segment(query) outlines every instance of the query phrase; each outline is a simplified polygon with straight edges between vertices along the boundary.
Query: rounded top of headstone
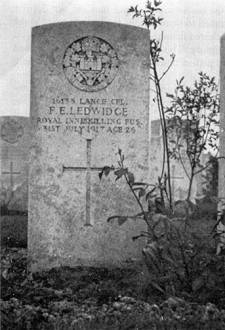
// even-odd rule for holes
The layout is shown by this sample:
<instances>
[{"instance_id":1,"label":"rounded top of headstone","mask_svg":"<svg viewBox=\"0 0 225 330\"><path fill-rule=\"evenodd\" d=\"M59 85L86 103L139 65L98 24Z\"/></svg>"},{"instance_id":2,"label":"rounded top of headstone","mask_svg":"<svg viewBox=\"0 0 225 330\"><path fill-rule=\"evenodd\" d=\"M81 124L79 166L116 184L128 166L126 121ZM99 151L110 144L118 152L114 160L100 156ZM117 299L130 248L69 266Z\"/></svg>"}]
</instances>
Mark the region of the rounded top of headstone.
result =
<instances>
[{"instance_id":1,"label":"rounded top of headstone","mask_svg":"<svg viewBox=\"0 0 225 330\"><path fill-rule=\"evenodd\" d=\"M115 26L131 29L139 30L144 32L145 33L149 34L149 30L145 28L140 27L129 24L124 24L115 22L101 21L67 21L65 22L58 22L40 25L32 27L32 31L33 30L44 28L50 28L55 26L59 26L74 25L79 24L80 26L84 25L88 25L99 26L97 25L106 26Z\"/></svg>"},{"instance_id":2,"label":"rounded top of headstone","mask_svg":"<svg viewBox=\"0 0 225 330\"><path fill-rule=\"evenodd\" d=\"M221 41L224 42L225 42L225 32L221 37Z\"/></svg>"},{"instance_id":3,"label":"rounded top of headstone","mask_svg":"<svg viewBox=\"0 0 225 330\"><path fill-rule=\"evenodd\" d=\"M2 140L8 143L13 144L17 143L21 139L24 134L24 129L29 123L29 119L28 117L14 116L1 116L0 119L0 132L1 140Z\"/></svg>"}]
</instances>

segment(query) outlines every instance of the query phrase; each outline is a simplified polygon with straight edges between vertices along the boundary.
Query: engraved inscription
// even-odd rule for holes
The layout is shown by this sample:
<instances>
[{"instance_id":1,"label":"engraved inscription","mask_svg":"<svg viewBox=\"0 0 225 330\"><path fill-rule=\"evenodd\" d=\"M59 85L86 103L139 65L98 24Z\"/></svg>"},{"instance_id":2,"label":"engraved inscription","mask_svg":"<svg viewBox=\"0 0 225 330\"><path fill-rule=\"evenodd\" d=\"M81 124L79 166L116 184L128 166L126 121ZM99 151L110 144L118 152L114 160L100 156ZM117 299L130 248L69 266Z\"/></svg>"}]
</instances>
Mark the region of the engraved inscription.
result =
<instances>
[{"instance_id":1,"label":"engraved inscription","mask_svg":"<svg viewBox=\"0 0 225 330\"><path fill-rule=\"evenodd\" d=\"M137 116L129 116L129 105L127 100L122 98L104 99L106 98L64 98L56 97L51 100L48 107L47 106L45 115L37 117L37 122L38 130L47 133L77 133L81 135L84 135L92 133L97 134L128 134L132 135L143 129L145 123Z\"/></svg>"},{"instance_id":2,"label":"engraved inscription","mask_svg":"<svg viewBox=\"0 0 225 330\"><path fill-rule=\"evenodd\" d=\"M115 77L119 67L119 63L117 54L111 45L103 39L96 37L87 36L75 41L67 47L63 60L63 69L66 77L71 84L81 90L91 92L101 90L110 84Z\"/></svg>"},{"instance_id":3,"label":"engraved inscription","mask_svg":"<svg viewBox=\"0 0 225 330\"><path fill-rule=\"evenodd\" d=\"M9 143L13 144L19 141L19 139L23 136L24 132L24 130L22 126L15 120L13 119L11 119L4 122L1 127L1 138L5 141Z\"/></svg>"}]
</instances>

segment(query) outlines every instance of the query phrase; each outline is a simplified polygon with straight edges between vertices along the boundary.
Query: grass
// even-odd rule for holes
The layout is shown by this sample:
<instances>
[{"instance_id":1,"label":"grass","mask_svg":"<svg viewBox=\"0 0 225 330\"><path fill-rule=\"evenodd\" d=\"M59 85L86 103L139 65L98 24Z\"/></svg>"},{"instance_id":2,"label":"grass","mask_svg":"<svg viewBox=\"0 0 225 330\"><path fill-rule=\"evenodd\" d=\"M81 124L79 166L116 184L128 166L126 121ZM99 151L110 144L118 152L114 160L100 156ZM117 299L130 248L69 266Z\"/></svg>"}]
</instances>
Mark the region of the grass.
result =
<instances>
[{"instance_id":1,"label":"grass","mask_svg":"<svg viewBox=\"0 0 225 330\"><path fill-rule=\"evenodd\" d=\"M1 314L3 330L27 330L51 330L105 330L150 330L179 329L208 330L225 329L225 311L221 310L211 303L202 304L193 300L186 301L184 297L165 297L149 285L148 277L142 267L126 269L119 268L109 269L105 268L83 267L72 268L68 267L61 267L33 274L27 273L27 249L15 248L3 248L1 259L2 267Z\"/></svg>"},{"instance_id":2,"label":"grass","mask_svg":"<svg viewBox=\"0 0 225 330\"><path fill-rule=\"evenodd\" d=\"M25 247L27 246L27 227L28 219L27 215L2 215L0 219L1 223L1 246L4 247L4 246Z\"/></svg>"},{"instance_id":3,"label":"grass","mask_svg":"<svg viewBox=\"0 0 225 330\"><path fill-rule=\"evenodd\" d=\"M118 268L113 269L89 267L61 267L33 274L27 273L27 252L26 248L27 240L27 217L19 215L1 217L1 240L2 244L1 267L1 320L2 329L31 330L90 330L159 330L169 329L218 330L225 329L225 310L222 309L224 300L222 296L218 300L202 299L198 292L188 296L180 292L179 297L165 296L151 286L148 271L140 265L128 269ZM205 236L209 235L215 220L197 218L191 221L191 229ZM218 287L214 286L211 293L217 294ZM224 267L221 262L214 265Z\"/></svg>"}]
</instances>

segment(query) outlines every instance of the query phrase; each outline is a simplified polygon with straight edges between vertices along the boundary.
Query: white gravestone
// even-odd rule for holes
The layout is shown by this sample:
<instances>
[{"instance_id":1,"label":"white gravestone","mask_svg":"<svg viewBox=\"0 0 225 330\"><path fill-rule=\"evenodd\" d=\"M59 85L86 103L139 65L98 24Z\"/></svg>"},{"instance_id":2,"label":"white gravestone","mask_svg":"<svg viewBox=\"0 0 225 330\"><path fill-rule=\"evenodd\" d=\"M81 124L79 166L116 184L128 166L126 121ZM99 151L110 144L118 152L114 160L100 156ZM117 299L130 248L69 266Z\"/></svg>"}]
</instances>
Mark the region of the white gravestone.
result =
<instances>
[{"instance_id":1,"label":"white gravestone","mask_svg":"<svg viewBox=\"0 0 225 330\"><path fill-rule=\"evenodd\" d=\"M143 241L133 242L131 237L146 229L144 223L130 221L120 227L115 223L107 223L107 217L114 215L126 215L140 212L132 195L124 182L115 182L115 178L112 174L99 180L99 172L103 166L115 164L118 159L118 147L124 152L127 166L135 173L138 180L146 180L148 169L149 137L149 35L147 30L127 25L99 22L67 22L33 27L32 40L31 112L34 133L31 152L29 199L29 226L28 245L34 271L40 269L63 265L75 266L80 265L121 265L131 258L140 258Z\"/></svg>"}]
</instances>

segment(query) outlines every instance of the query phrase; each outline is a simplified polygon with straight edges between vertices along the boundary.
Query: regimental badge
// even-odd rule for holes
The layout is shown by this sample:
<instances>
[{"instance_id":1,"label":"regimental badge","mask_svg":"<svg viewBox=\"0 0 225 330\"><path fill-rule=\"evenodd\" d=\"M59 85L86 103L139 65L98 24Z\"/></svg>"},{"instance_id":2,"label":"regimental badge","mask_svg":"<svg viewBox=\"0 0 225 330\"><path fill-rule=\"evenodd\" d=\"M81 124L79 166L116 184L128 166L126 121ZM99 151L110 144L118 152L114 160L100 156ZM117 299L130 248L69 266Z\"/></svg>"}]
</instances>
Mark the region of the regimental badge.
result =
<instances>
[{"instance_id":1,"label":"regimental badge","mask_svg":"<svg viewBox=\"0 0 225 330\"><path fill-rule=\"evenodd\" d=\"M87 36L73 42L73 43L68 46L65 52L63 60L63 69L66 77L71 84L81 90L91 92L100 90L104 88L112 82L116 75L119 67L119 62L117 54L111 45L103 39L96 37Z\"/></svg>"},{"instance_id":2,"label":"regimental badge","mask_svg":"<svg viewBox=\"0 0 225 330\"><path fill-rule=\"evenodd\" d=\"M23 136L24 132L24 129L21 124L20 124L15 120L13 119L9 119L2 124L1 129L1 138L5 141L9 143L13 144L19 141L19 139Z\"/></svg>"}]
</instances>

